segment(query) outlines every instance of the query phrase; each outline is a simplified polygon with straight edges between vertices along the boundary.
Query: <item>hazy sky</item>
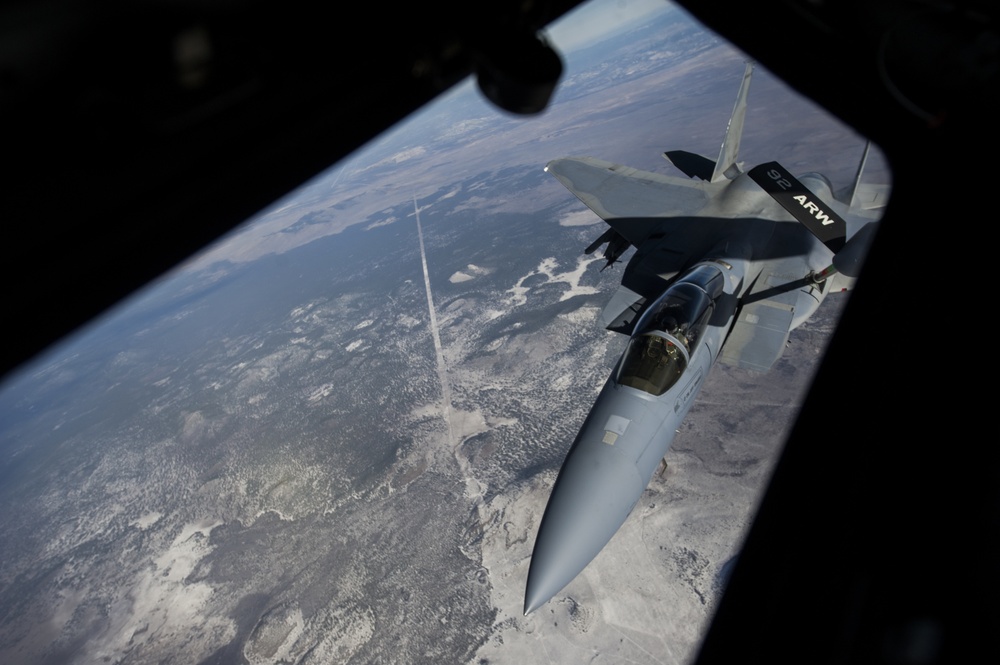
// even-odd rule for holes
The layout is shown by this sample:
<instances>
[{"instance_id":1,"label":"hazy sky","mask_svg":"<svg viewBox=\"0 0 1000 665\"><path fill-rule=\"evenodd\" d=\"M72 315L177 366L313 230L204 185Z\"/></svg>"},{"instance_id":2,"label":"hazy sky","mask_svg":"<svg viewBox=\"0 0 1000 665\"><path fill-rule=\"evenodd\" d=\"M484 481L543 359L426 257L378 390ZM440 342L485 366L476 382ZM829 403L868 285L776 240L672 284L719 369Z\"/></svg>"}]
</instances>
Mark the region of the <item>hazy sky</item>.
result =
<instances>
[{"instance_id":1,"label":"hazy sky","mask_svg":"<svg viewBox=\"0 0 1000 665\"><path fill-rule=\"evenodd\" d=\"M417 141L426 134L425 122L458 107L469 109L467 121L483 123L483 127L502 126L502 119L509 116L487 101L476 88L474 78L470 76L466 81L447 91L400 123L374 138L367 144L253 217L250 223L239 228L209 248L183 263L180 270L200 270L219 260L242 261L257 258L261 253L283 252L327 234L338 232L343 228L311 227L313 233L283 234L279 230L289 227L311 210L325 210L341 196L333 193L338 183L345 186L361 171L380 164L371 163L380 146L401 135ZM680 10L667 0L591 0L582 4L555 23L546 31L552 45L562 56L566 67L572 66L573 51L611 38L654 16ZM406 162L427 161L428 145L411 145L408 150L392 154L386 158L401 166ZM519 122L525 122L525 117L516 117ZM364 214L355 221L363 222ZM469 130L465 126L454 129ZM546 154L541 163L551 156Z\"/></svg>"},{"instance_id":2,"label":"hazy sky","mask_svg":"<svg viewBox=\"0 0 1000 665\"><path fill-rule=\"evenodd\" d=\"M578 7L546 30L547 35L560 51L567 52L612 36L651 16L674 6L666 0L594 0Z\"/></svg>"}]
</instances>

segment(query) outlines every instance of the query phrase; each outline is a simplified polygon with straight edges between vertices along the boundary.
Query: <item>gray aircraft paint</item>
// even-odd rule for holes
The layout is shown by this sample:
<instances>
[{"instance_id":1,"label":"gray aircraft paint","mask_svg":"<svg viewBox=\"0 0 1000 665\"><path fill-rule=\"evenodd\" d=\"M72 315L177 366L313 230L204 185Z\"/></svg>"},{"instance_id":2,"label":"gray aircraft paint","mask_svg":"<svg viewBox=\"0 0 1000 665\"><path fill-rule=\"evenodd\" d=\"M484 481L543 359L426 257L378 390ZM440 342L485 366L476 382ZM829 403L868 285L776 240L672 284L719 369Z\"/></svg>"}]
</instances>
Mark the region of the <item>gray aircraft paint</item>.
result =
<instances>
[{"instance_id":1,"label":"gray aircraft paint","mask_svg":"<svg viewBox=\"0 0 1000 665\"><path fill-rule=\"evenodd\" d=\"M578 575L613 537L638 501L665 454L715 361L765 372L781 357L791 331L810 317L830 292L849 289L871 238L878 209L887 200L888 186L861 185L864 156L854 183L838 198L823 175L807 174L796 178L774 161L744 172L736 160L753 66L748 63L718 162L680 150L664 155L693 180L643 171L589 157L556 159L545 168L614 230L590 245L589 252L619 236L637 249L623 272L622 283L601 316L608 328L633 337L603 388L568 453L555 484L537 534L526 585L524 611L528 613L544 604ZM669 331L650 328L646 314L701 265L722 275L724 288L712 301L710 317L691 349ZM683 371L662 394L654 394L641 380L622 376L627 362L642 367L666 367L683 357ZM646 354L630 356L634 349Z\"/></svg>"}]
</instances>

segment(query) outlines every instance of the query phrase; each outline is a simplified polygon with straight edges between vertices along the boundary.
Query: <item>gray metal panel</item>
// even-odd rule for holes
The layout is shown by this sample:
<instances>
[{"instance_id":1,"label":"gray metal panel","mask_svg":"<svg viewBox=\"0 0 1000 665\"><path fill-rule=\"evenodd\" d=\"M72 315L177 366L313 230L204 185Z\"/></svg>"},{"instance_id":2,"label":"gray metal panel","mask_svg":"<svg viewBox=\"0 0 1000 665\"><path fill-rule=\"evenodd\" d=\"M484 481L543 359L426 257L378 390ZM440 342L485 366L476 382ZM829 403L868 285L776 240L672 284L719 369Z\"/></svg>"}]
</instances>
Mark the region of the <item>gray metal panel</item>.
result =
<instances>
[{"instance_id":1,"label":"gray metal panel","mask_svg":"<svg viewBox=\"0 0 1000 665\"><path fill-rule=\"evenodd\" d=\"M750 370L767 371L781 356L787 343L792 322L794 307L774 300L764 300L749 304L743 307L722 350L719 360L727 364Z\"/></svg>"}]
</instances>

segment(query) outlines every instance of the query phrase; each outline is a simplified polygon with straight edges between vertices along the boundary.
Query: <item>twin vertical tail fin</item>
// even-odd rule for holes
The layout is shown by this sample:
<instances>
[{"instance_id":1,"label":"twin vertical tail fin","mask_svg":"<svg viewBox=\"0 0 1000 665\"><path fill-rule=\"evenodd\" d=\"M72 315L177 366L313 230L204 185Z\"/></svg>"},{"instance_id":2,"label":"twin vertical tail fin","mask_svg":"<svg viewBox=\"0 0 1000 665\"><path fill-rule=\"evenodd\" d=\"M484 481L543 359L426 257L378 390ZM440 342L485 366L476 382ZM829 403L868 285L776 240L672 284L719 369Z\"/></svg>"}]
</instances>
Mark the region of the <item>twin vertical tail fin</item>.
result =
<instances>
[{"instance_id":1,"label":"twin vertical tail fin","mask_svg":"<svg viewBox=\"0 0 1000 665\"><path fill-rule=\"evenodd\" d=\"M848 205L851 211L869 211L882 208L887 204L891 187L886 184L871 184L862 182L863 175L871 144L867 142L854 179L850 186L836 193L837 200Z\"/></svg>"},{"instance_id":2,"label":"twin vertical tail fin","mask_svg":"<svg viewBox=\"0 0 1000 665\"><path fill-rule=\"evenodd\" d=\"M720 152L712 175L711 182L718 182L724 179L734 179L743 171L737 161L744 124L747 102L747 95L754 66L752 62L747 62L741 85L734 108Z\"/></svg>"},{"instance_id":3,"label":"twin vertical tail fin","mask_svg":"<svg viewBox=\"0 0 1000 665\"><path fill-rule=\"evenodd\" d=\"M680 170L690 177L695 177L712 183L735 178L743 171L737 160L744 124L747 102L747 96L754 66L752 62L747 62L741 85L718 158L715 162L703 156L680 150L664 152L664 157Z\"/></svg>"},{"instance_id":4,"label":"twin vertical tail fin","mask_svg":"<svg viewBox=\"0 0 1000 665\"><path fill-rule=\"evenodd\" d=\"M858 194L860 189L863 171L868 157L870 146L870 140L865 145L864 151L860 161L852 184L847 188L837 194L836 198L842 202L847 204L852 208L859 207Z\"/></svg>"}]
</instances>

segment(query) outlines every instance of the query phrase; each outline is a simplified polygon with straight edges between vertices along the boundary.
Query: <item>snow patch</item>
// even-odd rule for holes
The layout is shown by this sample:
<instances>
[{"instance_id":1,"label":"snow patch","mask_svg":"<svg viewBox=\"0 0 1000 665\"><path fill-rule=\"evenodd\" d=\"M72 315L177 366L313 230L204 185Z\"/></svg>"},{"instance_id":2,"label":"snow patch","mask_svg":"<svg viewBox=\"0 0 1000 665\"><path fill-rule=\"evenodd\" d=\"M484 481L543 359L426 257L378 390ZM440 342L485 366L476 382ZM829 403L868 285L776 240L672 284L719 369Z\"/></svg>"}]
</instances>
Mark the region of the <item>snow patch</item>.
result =
<instances>
[{"instance_id":1,"label":"snow patch","mask_svg":"<svg viewBox=\"0 0 1000 665\"><path fill-rule=\"evenodd\" d=\"M123 662L129 654L135 657L144 645L156 643L198 644L191 636L211 634L215 639L202 641L206 650L213 648L207 645L231 641L236 636L236 625L231 621L220 617L207 606L215 590L208 583L187 581L200 561L214 549L208 543L211 531L224 523L217 520L203 520L185 525L169 547L151 561L152 565L138 573L131 587L123 589L108 609L107 629L94 637L85 649L88 662ZM210 655L206 653L187 652L186 656L196 663Z\"/></svg>"},{"instance_id":2,"label":"snow patch","mask_svg":"<svg viewBox=\"0 0 1000 665\"><path fill-rule=\"evenodd\" d=\"M556 315L560 318L574 324L589 324L595 322L601 310L596 307L588 307L584 306L572 311Z\"/></svg>"},{"instance_id":3,"label":"snow patch","mask_svg":"<svg viewBox=\"0 0 1000 665\"><path fill-rule=\"evenodd\" d=\"M508 338L507 336L503 336L494 340L484 347L485 352L493 352L497 350L503 346L506 342Z\"/></svg>"},{"instance_id":4,"label":"snow patch","mask_svg":"<svg viewBox=\"0 0 1000 665\"><path fill-rule=\"evenodd\" d=\"M602 259L585 257L579 258L574 269L563 272L558 272L558 261L553 257L547 257L541 261L536 269L521 277L515 285L507 290L510 295L509 300L514 307L526 304L531 288L523 286L525 282L536 275L544 275L547 279L543 284L564 283L569 287L560 297L560 301L564 301L579 295L586 295L597 294L602 291L594 287L580 285L580 281L588 266L592 263Z\"/></svg>"},{"instance_id":5,"label":"snow patch","mask_svg":"<svg viewBox=\"0 0 1000 665\"><path fill-rule=\"evenodd\" d=\"M163 515L162 513L154 511L146 514L133 521L131 525L135 526L142 530L146 529L153 525L161 519Z\"/></svg>"},{"instance_id":6,"label":"snow patch","mask_svg":"<svg viewBox=\"0 0 1000 665\"><path fill-rule=\"evenodd\" d=\"M560 218L558 222L560 226L566 227L587 226L599 223L603 220L589 209L585 209L566 213Z\"/></svg>"},{"instance_id":7,"label":"snow patch","mask_svg":"<svg viewBox=\"0 0 1000 665\"><path fill-rule=\"evenodd\" d=\"M422 322L418 319L412 316L406 315L405 314L400 316L397 320L397 324L402 327L408 329L412 329L422 325Z\"/></svg>"},{"instance_id":8,"label":"snow patch","mask_svg":"<svg viewBox=\"0 0 1000 665\"><path fill-rule=\"evenodd\" d=\"M316 389L308 396L308 401L315 402L327 397L336 390L336 386L332 383L328 383Z\"/></svg>"}]
</instances>

